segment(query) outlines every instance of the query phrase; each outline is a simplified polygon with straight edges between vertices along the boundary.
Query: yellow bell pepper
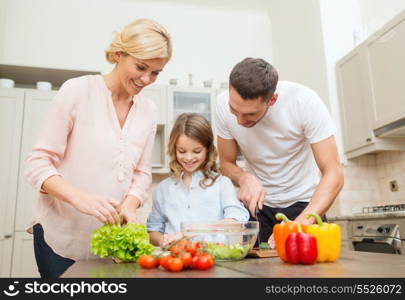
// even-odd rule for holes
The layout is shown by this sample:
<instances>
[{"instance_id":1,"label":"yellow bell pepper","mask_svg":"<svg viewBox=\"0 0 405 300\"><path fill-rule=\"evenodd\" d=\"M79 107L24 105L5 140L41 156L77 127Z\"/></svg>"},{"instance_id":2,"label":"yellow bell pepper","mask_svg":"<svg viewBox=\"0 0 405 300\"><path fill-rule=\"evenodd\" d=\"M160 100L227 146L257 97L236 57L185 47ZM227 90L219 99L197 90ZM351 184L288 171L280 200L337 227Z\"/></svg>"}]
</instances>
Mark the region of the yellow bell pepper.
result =
<instances>
[{"instance_id":1,"label":"yellow bell pepper","mask_svg":"<svg viewBox=\"0 0 405 300\"><path fill-rule=\"evenodd\" d=\"M312 235L316 237L318 251L317 262L333 262L337 260L340 254L341 240L341 232L339 224L327 223L323 222L321 218L318 214L312 213L307 215L307 218L314 217L316 220L317 224L314 224L307 227L307 233Z\"/></svg>"}]
</instances>

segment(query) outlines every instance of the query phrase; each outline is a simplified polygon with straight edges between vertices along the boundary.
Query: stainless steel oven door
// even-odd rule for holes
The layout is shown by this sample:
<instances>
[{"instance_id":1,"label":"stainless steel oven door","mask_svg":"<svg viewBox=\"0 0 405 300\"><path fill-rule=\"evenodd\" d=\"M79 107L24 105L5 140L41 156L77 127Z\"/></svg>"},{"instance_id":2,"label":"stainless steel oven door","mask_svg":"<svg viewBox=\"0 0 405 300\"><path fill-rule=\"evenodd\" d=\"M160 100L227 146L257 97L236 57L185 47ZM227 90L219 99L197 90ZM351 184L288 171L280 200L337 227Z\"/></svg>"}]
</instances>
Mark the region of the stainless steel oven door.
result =
<instances>
[{"instance_id":1,"label":"stainless steel oven door","mask_svg":"<svg viewBox=\"0 0 405 300\"><path fill-rule=\"evenodd\" d=\"M357 222L353 224L351 241L353 245L354 251L361 251L383 253L400 254L404 254L403 247L399 231L399 226L396 224L388 224L380 222L364 222Z\"/></svg>"},{"instance_id":2,"label":"stainless steel oven door","mask_svg":"<svg viewBox=\"0 0 405 300\"><path fill-rule=\"evenodd\" d=\"M357 251L373 252L382 253L399 254L403 254L402 243L401 239L393 238L367 237L352 237L352 242L354 250Z\"/></svg>"}]
</instances>

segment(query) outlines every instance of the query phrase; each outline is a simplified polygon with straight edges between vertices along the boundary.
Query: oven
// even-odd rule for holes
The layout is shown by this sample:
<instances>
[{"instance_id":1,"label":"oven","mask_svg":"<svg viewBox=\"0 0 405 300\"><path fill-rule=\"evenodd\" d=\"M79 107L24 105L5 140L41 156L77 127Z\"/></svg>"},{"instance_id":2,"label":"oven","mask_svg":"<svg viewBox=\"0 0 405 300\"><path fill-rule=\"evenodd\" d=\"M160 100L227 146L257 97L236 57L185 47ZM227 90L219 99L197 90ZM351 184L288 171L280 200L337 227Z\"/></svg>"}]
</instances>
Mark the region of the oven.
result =
<instances>
[{"instance_id":1,"label":"oven","mask_svg":"<svg viewBox=\"0 0 405 300\"><path fill-rule=\"evenodd\" d=\"M354 216L349 222L350 238L352 249L356 251L360 251L395 254L401 255L405 255L405 212L395 208L391 204L390 206L374 207L363 209L363 213ZM398 207L401 208L400 204Z\"/></svg>"}]
</instances>

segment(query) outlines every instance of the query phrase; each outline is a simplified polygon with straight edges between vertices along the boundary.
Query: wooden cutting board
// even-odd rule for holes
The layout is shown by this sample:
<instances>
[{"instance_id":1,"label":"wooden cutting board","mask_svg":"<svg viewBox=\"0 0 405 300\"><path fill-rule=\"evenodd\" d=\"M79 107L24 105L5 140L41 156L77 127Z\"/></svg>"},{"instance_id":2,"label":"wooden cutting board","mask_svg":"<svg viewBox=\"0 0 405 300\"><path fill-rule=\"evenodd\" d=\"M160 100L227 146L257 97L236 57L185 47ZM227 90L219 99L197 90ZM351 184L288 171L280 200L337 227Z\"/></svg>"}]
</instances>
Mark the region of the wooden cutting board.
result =
<instances>
[{"instance_id":1,"label":"wooden cutting board","mask_svg":"<svg viewBox=\"0 0 405 300\"><path fill-rule=\"evenodd\" d=\"M253 248L248 252L247 257L265 258L268 257L274 257L278 256L277 251L278 250L272 249L265 249Z\"/></svg>"}]
</instances>

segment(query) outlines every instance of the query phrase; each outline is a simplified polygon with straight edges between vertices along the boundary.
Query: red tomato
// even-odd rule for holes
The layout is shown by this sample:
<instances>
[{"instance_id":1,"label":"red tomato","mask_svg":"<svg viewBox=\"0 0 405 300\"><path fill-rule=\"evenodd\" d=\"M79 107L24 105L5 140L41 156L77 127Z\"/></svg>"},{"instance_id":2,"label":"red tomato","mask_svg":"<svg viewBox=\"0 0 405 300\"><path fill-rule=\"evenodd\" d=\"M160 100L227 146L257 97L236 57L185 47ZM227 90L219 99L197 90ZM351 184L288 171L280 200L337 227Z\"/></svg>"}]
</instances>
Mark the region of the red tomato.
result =
<instances>
[{"instance_id":1,"label":"red tomato","mask_svg":"<svg viewBox=\"0 0 405 300\"><path fill-rule=\"evenodd\" d=\"M167 255L161 258L160 259L160 264L164 269L169 270L170 270L169 267L169 262L173 257L171 255Z\"/></svg>"},{"instance_id":2,"label":"red tomato","mask_svg":"<svg viewBox=\"0 0 405 300\"><path fill-rule=\"evenodd\" d=\"M185 249L188 252L194 257L196 255L201 251L202 247L203 244L200 242L194 242L189 244L191 245Z\"/></svg>"},{"instance_id":3,"label":"red tomato","mask_svg":"<svg viewBox=\"0 0 405 300\"><path fill-rule=\"evenodd\" d=\"M141 255L138 259L138 263L142 268L146 268L149 269L157 267L159 265L159 261L157 258L157 257L149 255Z\"/></svg>"},{"instance_id":4,"label":"red tomato","mask_svg":"<svg viewBox=\"0 0 405 300\"><path fill-rule=\"evenodd\" d=\"M192 259L193 259L192 255L188 252L182 252L180 255L180 259L182 260L183 264L183 268L186 268L191 267L192 263Z\"/></svg>"},{"instance_id":5,"label":"red tomato","mask_svg":"<svg viewBox=\"0 0 405 300\"><path fill-rule=\"evenodd\" d=\"M191 265L192 269L197 269L197 263L198 255L197 255L193 257L192 260L192 267Z\"/></svg>"},{"instance_id":6,"label":"red tomato","mask_svg":"<svg viewBox=\"0 0 405 300\"><path fill-rule=\"evenodd\" d=\"M197 252L198 249L197 244L199 243L192 243L187 247L185 248L185 252L186 251L192 255L190 256L195 256Z\"/></svg>"},{"instance_id":7,"label":"red tomato","mask_svg":"<svg viewBox=\"0 0 405 300\"><path fill-rule=\"evenodd\" d=\"M179 241L175 242L175 244L169 248L169 250L172 254L172 255L176 256L178 255L187 248L191 247L190 246L190 241L186 239L180 239Z\"/></svg>"},{"instance_id":8,"label":"red tomato","mask_svg":"<svg viewBox=\"0 0 405 300\"><path fill-rule=\"evenodd\" d=\"M206 253L204 253L194 257L192 263L192 268L195 269L202 270L206 270L212 267L214 263L212 256Z\"/></svg>"},{"instance_id":9,"label":"red tomato","mask_svg":"<svg viewBox=\"0 0 405 300\"><path fill-rule=\"evenodd\" d=\"M172 258L168 261L168 266L170 271L175 272L181 271L183 268L183 263L181 259L176 257Z\"/></svg>"}]
</instances>

